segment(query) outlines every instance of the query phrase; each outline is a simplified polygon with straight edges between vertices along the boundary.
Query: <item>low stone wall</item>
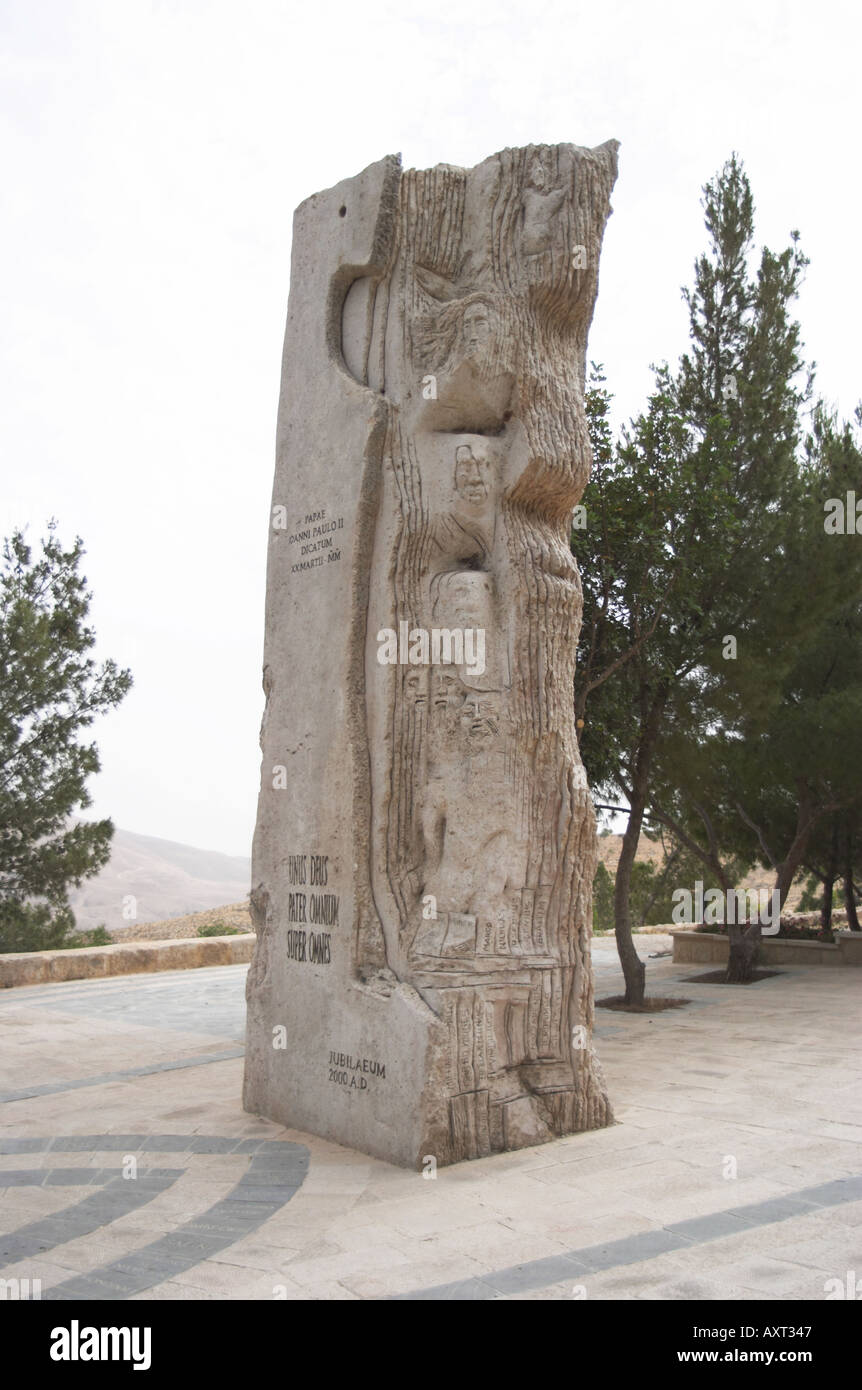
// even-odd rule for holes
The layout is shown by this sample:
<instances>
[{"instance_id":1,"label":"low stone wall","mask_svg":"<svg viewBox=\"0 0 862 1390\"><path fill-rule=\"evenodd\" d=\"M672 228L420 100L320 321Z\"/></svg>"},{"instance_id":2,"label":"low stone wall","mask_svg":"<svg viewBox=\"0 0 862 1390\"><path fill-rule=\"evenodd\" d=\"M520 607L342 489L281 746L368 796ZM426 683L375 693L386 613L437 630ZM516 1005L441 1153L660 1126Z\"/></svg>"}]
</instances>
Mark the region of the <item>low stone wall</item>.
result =
<instances>
[{"instance_id":1,"label":"low stone wall","mask_svg":"<svg viewBox=\"0 0 862 1390\"><path fill-rule=\"evenodd\" d=\"M251 960L255 941L255 933L236 935L135 943L42 952L0 954L0 988L115 976L128 974L246 963Z\"/></svg>"},{"instance_id":2,"label":"low stone wall","mask_svg":"<svg viewBox=\"0 0 862 1390\"><path fill-rule=\"evenodd\" d=\"M862 966L862 933L837 932L835 945L824 942L762 937L757 962L764 967L785 965ZM674 963L686 963L726 965L729 953L729 939L723 935L676 929L673 933Z\"/></svg>"}]
</instances>

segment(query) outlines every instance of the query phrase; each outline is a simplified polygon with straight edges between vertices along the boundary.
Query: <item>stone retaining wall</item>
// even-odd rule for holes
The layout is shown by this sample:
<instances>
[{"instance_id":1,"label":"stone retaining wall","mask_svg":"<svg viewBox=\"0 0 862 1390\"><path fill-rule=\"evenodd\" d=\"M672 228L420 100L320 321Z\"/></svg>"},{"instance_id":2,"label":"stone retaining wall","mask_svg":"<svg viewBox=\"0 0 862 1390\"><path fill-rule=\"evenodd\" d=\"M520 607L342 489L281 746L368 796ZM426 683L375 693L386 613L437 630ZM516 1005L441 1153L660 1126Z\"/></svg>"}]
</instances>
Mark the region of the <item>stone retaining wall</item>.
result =
<instances>
[{"instance_id":1,"label":"stone retaining wall","mask_svg":"<svg viewBox=\"0 0 862 1390\"><path fill-rule=\"evenodd\" d=\"M835 945L823 942L763 937L760 943L758 963L763 966L795 965L862 966L862 933L837 932ZM715 964L726 965L729 953L729 939L724 935L698 932L687 930L674 930L672 934L674 948L673 963Z\"/></svg>"},{"instance_id":2,"label":"stone retaining wall","mask_svg":"<svg viewBox=\"0 0 862 1390\"><path fill-rule=\"evenodd\" d=\"M96 978L146 972L185 969L244 963L251 961L255 938L254 933L239 935L134 943L64 950L0 954L0 988Z\"/></svg>"}]
</instances>

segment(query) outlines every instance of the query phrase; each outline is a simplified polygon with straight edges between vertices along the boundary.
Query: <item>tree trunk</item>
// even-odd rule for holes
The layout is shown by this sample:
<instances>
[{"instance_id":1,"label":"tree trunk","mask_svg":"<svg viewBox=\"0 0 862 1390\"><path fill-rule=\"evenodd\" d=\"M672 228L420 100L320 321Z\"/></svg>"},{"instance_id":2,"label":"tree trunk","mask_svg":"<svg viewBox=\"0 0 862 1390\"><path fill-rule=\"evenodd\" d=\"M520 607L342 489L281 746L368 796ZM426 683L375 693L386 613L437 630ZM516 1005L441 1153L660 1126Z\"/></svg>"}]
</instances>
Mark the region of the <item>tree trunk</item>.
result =
<instances>
[{"instance_id":1,"label":"tree trunk","mask_svg":"<svg viewBox=\"0 0 862 1390\"><path fill-rule=\"evenodd\" d=\"M844 892L848 929L854 932L858 932L862 931L859 920L853 888L852 876L844 879Z\"/></svg>"},{"instance_id":2,"label":"tree trunk","mask_svg":"<svg viewBox=\"0 0 862 1390\"><path fill-rule=\"evenodd\" d=\"M848 927L852 931L859 932L862 928L859 923L853 887L853 868L852 839L848 832L845 842L845 852L843 882Z\"/></svg>"},{"instance_id":3,"label":"tree trunk","mask_svg":"<svg viewBox=\"0 0 862 1390\"><path fill-rule=\"evenodd\" d=\"M830 932L833 906L834 879L830 873L823 881L823 898L821 906L820 930L824 932Z\"/></svg>"},{"instance_id":4,"label":"tree trunk","mask_svg":"<svg viewBox=\"0 0 862 1390\"><path fill-rule=\"evenodd\" d=\"M785 859L778 867L775 886L780 895L780 909L783 911L790 888L804 858L816 817L812 812L810 794L804 784L800 784L797 810L797 827L795 836Z\"/></svg>"},{"instance_id":5,"label":"tree trunk","mask_svg":"<svg viewBox=\"0 0 862 1390\"><path fill-rule=\"evenodd\" d=\"M834 883L838 873L838 835L837 820L833 819L829 858L826 868L826 874L823 880L823 900L821 908L821 932L831 932L833 905Z\"/></svg>"},{"instance_id":6,"label":"tree trunk","mask_svg":"<svg viewBox=\"0 0 862 1390\"><path fill-rule=\"evenodd\" d=\"M625 981L625 1003L639 1005L643 1003L645 991L645 967L638 955L633 943L629 901L632 868L635 858L643 817L644 801L641 797L637 806L634 797L616 871L614 898L615 938Z\"/></svg>"},{"instance_id":7,"label":"tree trunk","mask_svg":"<svg viewBox=\"0 0 862 1390\"><path fill-rule=\"evenodd\" d=\"M645 968L638 955L633 943L630 907L630 893L631 875L639 840L647 798L651 762L667 694L662 691L656 697L644 724L636 756L628 822L616 871L614 899L615 933L617 948L625 982L625 1004L643 1005L645 991Z\"/></svg>"},{"instance_id":8,"label":"tree trunk","mask_svg":"<svg viewBox=\"0 0 862 1390\"><path fill-rule=\"evenodd\" d=\"M761 937L759 921L749 925L744 931L740 924L728 924L729 952L726 982L744 984L752 980L757 961L759 944Z\"/></svg>"}]
</instances>

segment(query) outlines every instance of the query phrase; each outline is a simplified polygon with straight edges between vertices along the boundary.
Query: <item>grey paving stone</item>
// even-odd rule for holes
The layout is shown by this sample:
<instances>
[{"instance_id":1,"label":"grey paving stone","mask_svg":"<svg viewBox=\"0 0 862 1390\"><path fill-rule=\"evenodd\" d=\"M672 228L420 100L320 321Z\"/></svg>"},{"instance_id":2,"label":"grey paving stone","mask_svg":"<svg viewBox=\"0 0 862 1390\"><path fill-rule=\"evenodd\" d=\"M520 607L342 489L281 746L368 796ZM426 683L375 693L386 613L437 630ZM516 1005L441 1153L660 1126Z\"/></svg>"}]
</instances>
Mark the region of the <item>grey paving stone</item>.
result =
<instances>
[{"instance_id":1,"label":"grey paving stone","mask_svg":"<svg viewBox=\"0 0 862 1390\"><path fill-rule=\"evenodd\" d=\"M102 1136L91 1136L96 1141L93 1146L93 1151L106 1151L137 1152L142 1141L148 1136L141 1134L107 1134ZM62 1148L67 1140L56 1140L53 1147Z\"/></svg>"},{"instance_id":2,"label":"grey paving stone","mask_svg":"<svg viewBox=\"0 0 862 1390\"><path fill-rule=\"evenodd\" d=\"M305 1174L303 1170L295 1168L286 1171L280 1167L262 1173L250 1172L242 1178L241 1183L243 1189L252 1188L269 1188L273 1190L285 1188L291 1188L295 1191L300 1184Z\"/></svg>"},{"instance_id":3,"label":"grey paving stone","mask_svg":"<svg viewBox=\"0 0 862 1390\"><path fill-rule=\"evenodd\" d=\"M108 1269L104 1273L80 1275L43 1292L43 1299L54 1301L66 1299L107 1301L124 1299L151 1286L144 1274L139 1275L129 1272Z\"/></svg>"},{"instance_id":4,"label":"grey paving stone","mask_svg":"<svg viewBox=\"0 0 862 1390\"><path fill-rule=\"evenodd\" d=\"M238 1148L237 1141L233 1139L214 1136L193 1135L188 1137L188 1141L186 1145L186 1150L191 1153L214 1154L224 1154L244 1151Z\"/></svg>"},{"instance_id":5,"label":"grey paving stone","mask_svg":"<svg viewBox=\"0 0 862 1390\"><path fill-rule=\"evenodd\" d=\"M203 1220L221 1222L228 1219L240 1219L247 1222L250 1218L247 1214L247 1204L234 1202L233 1198L237 1189L234 1186L226 1196L221 1198L205 1210L198 1213L190 1219L189 1224L196 1223ZM270 1203L260 1203L261 1209L269 1207Z\"/></svg>"},{"instance_id":6,"label":"grey paving stone","mask_svg":"<svg viewBox=\"0 0 862 1390\"><path fill-rule=\"evenodd\" d=\"M99 1189L92 1197L93 1208L102 1210L121 1209L128 1203L134 1204L151 1198L171 1186L174 1179L140 1177L133 1180L113 1180ZM130 1196L133 1192L138 1196Z\"/></svg>"},{"instance_id":7,"label":"grey paving stone","mask_svg":"<svg viewBox=\"0 0 862 1390\"><path fill-rule=\"evenodd\" d=\"M309 1158L307 1154L297 1153L288 1153L281 1155L255 1155L251 1157L248 1170L248 1174L273 1174L280 1173L305 1175L309 1165Z\"/></svg>"},{"instance_id":8,"label":"grey paving stone","mask_svg":"<svg viewBox=\"0 0 862 1390\"><path fill-rule=\"evenodd\" d=\"M207 1238L219 1237L223 1248L246 1236L256 1228L246 1223L237 1223L232 1225L226 1222L211 1222L204 1220L195 1220L184 1225L181 1229L185 1234Z\"/></svg>"},{"instance_id":9,"label":"grey paving stone","mask_svg":"<svg viewBox=\"0 0 862 1390\"><path fill-rule=\"evenodd\" d=\"M539 1288L573 1279L588 1272L587 1267L569 1256L565 1254L543 1258L484 1275L483 1282L499 1292L510 1294Z\"/></svg>"},{"instance_id":10,"label":"grey paving stone","mask_svg":"<svg viewBox=\"0 0 862 1390\"><path fill-rule=\"evenodd\" d=\"M250 1171L270 1171L289 1166L307 1166L308 1158L307 1152L292 1146L283 1145L278 1149L271 1149L254 1154L251 1159L250 1166Z\"/></svg>"},{"instance_id":11,"label":"grey paving stone","mask_svg":"<svg viewBox=\"0 0 862 1390\"><path fill-rule=\"evenodd\" d=\"M602 1245L571 1251L573 1258L582 1263L588 1272L595 1272L642 1261L660 1254L684 1248L689 1242L665 1229L659 1229L641 1233Z\"/></svg>"},{"instance_id":12,"label":"grey paving stone","mask_svg":"<svg viewBox=\"0 0 862 1390\"><path fill-rule=\"evenodd\" d=\"M98 1170L82 1168L56 1168L45 1171L44 1185L57 1186L89 1186L100 1181L104 1183L105 1179L98 1176Z\"/></svg>"},{"instance_id":13,"label":"grey paving stone","mask_svg":"<svg viewBox=\"0 0 862 1390\"><path fill-rule=\"evenodd\" d=\"M21 1153L35 1153L47 1151L53 1141L49 1138L3 1137L0 1141L0 1154L9 1155Z\"/></svg>"},{"instance_id":14,"label":"grey paving stone","mask_svg":"<svg viewBox=\"0 0 862 1390\"><path fill-rule=\"evenodd\" d=\"M0 1266L11 1263L18 1259L42 1254L60 1244L90 1234L117 1217L128 1213L150 1201L154 1195L171 1185L167 1181L154 1184L127 1182L118 1187L99 1188L82 1200L50 1216L37 1219L0 1238Z\"/></svg>"},{"instance_id":15,"label":"grey paving stone","mask_svg":"<svg viewBox=\"0 0 862 1390\"><path fill-rule=\"evenodd\" d=\"M52 1140L49 1147L52 1151L75 1152L94 1152L99 1142L99 1136L89 1135L73 1135L69 1136L59 1137Z\"/></svg>"},{"instance_id":16,"label":"grey paving stone","mask_svg":"<svg viewBox=\"0 0 862 1390\"><path fill-rule=\"evenodd\" d=\"M188 1152L192 1136L186 1135L167 1135L162 1134L147 1136L139 1146L141 1151L155 1151L167 1153L176 1152Z\"/></svg>"},{"instance_id":17,"label":"grey paving stone","mask_svg":"<svg viewBox=\"0 0 862 1390\"><path fill-rule=\"evenodd\" d=\"M858 1177L841 1179L799 1190L799 1195L815 1205L820 1206L833 1206L848 1201L862 1199L862 1176Z\"/></svg>"},{"instance_id":18,"label":"grey paving stone","mask_svg":"<svg viewBox=\"0 0 862 1390\"><path fill-rule=\"evenodd\" d=\"M862 1174L846 1177L837 1181L843 1190L841 1201L857 1200L862 1199Z\"/></svg>"},{"instance_id":19,"label":"grey paving stone","mask_svg":"<svg viewBox=\"0 0 862 1390\"><path fill-rule=\"evenodd\" d=\"M721 1211L670 1224L665 1229L695 1244L729 1235L740 1233L750 1228L749 1224L740 1220L734 1212Z\"/></svg>"},{"instance_id":20,"label":"grey paving stone","mask_svg":"<svg viewBox=\"0 0 862 1390\"><path fill-rule=\"evenodd\" d=\"M48 1247L46 1242L45 1247L34 1249L31 1242L17 1237L0 1238L0 1266L8 1264L10 1265L39 1254Z\"/></svg>"},{"instance_id":21,"label":"grey paving stone","mask_svg":"<svg viewBox=\"0 0 862 1390\"><path fill-rule=\"evenodd\" d=\"M796 1216L801 1216L816 1209L817 1203L794 1196L781 1196L758 1203L732 1209L732 1215L745 1226L754 1227L773 1223Z\"/></svg>"}]
</instances>

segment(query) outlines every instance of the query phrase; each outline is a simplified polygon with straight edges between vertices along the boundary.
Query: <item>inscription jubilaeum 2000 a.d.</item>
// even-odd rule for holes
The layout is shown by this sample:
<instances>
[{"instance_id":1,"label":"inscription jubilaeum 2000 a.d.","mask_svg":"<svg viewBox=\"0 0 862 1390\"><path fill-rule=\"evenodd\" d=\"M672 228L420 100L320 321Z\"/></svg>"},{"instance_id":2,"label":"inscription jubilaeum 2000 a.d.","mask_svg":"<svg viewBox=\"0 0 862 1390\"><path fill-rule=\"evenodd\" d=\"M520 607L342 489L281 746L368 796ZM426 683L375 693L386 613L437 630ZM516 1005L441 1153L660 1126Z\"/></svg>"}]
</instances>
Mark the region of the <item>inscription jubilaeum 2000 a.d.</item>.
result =
<instances>
[{"instance_id":1,"label":"inscription jubilaeum 2000 a.d.","mask_svg":"<svg viewBox=\"0 0 862 1390\"><path fill-rule=\"evenodd\" d=\"M342 1086L359 1094L368 1090L370 1082L383 1082L386 1078L386 1065L377 1059L358 1056L330 1049L328 1056L328 1079L331 1083Z\"/></svg>"},{"instance_id":2,"label":"inscription jubilaeum 2000 a.d.","mask_svg":"<svg viewBox=\"0 0 862 1390\"><path fill-rule=\"evenodd\" d=\"M339 894L310 878L314 856L285 856L278 825L301 826L307 781L285 801L263 783L254 872L259 948L250 977L249 1006L311 957L307 932L330 932L335 1001L315 996L333 1038L340 1012L367 1050L392 1055L393 1030L401 1029L422 1084L405 1110L365 1121L333 1110L323 1131L392 1156L432 1154L443 1164L609 1123L610 1107L591 1039L593 996L589 946L596 826L574 726L575 654L582 607L579 575L569 544L572 517L590 473L590 451L584 401L586 339L597 291L599 254L616 172L616 142L592 150L566 145L506 149L477 167L403 171L395 158L304 204L297 214L294 259L315 282L297 281L290 293L319 295L325 331L317 357L298 334L309 313L288 316L274 513L284 496L286 523L270 552L264 767L277 760L319 776L307 824L321 827L339 874L351 874L350 921L339 919ZM292 1080L292 1105L260 1107L315 1123L315 1099ZM313 599L318 630L302 631L309 586L291 589L305 563L320 571ZM333 500L314 512L287 496L295 478L316 498L328 476ZM248 1063L247 1097L275 1094L278 1078L258 1084ZM316 698L296 677L300 661L317 672ZM302 422L313 401L322 435L315 443ZM332 1050L330 1079L350 1072ZM323 559L339 547L350 569ZM312 643L329 644L315 665Z\"/></svg>"}]
</instances>

